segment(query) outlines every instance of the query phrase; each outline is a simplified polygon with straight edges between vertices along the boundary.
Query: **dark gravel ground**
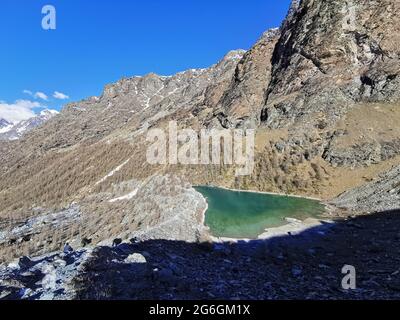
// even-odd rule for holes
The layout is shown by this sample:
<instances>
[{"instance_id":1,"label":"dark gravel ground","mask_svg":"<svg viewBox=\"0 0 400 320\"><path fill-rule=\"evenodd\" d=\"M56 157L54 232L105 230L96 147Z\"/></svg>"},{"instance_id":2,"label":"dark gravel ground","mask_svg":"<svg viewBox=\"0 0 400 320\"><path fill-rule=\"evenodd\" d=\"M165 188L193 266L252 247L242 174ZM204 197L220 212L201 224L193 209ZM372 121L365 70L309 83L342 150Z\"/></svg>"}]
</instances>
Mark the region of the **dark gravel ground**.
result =
<instances>
[{"instance_id":1,"label":"dark gravel ground","mask_svg":"<svg viewBox=\"0 0 400 320\"><path fill-rule=\"evenodd\" d=\"M260 241L217 244L190 244L183 242L157 240L133 244L123 244L116 248L102 247L96 249L94 256L85 266L85 271L74 281L80 299L213 299L342 299L400 299L400 211L390 211L338 221L334 226L317 227L306 231L299 235L279 237L268 241ZM341 284L344 276L341 271L344 265L355 266L357 290L343 290ZM120 263L131 253L139 253L146 257L147 264L133 264Z\"/></svg>"}]
</instances>

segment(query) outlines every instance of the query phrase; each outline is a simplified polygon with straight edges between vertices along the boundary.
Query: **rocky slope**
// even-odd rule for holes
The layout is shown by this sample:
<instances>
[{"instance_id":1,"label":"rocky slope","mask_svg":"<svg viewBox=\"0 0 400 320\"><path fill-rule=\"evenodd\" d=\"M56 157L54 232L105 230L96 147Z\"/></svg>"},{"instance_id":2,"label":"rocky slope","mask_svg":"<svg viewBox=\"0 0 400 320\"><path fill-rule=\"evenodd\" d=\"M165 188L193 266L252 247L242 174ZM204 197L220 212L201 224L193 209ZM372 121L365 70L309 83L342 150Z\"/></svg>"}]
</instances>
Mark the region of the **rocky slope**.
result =
<instances>
[{"instance_id":1,"label":"rocky slope","mask_svg":"<svg viewBox=\"0 0 400 320\"><path fill-rule=\"evenodd\" d=\"M400 80L399 75L400 65L398 44L400 40L397 33L400 14L399 2L393 1L333 1L296 1L293 6L291 14L282 27L280 39L276 45L272 60L272 76L268 86L266 102L262 112L262 123L270 128L288 128L290 137L283 144L290 148L297 141L304 148L311 148L313 157L321 158L330 165L344 167L369 165L371 150L376 149L379 153L388 145L399 144L397 133L385 139L375 136L371 139L365 137L353 142L347 128L343 131L338 130L339 123L358 107L360 118L363 112L361 108L367 109L372 102L391 104L393 116L397 116ZM344 135L347 145L334 143L337 137ZM396 146L389 157L397 156L400 149ZM318 147L313 140L319 140L323 142ZM378 125L374 130L385 131ZM375 115L371 115L368 121L373 121ZM303 133L312 140L302 138ZM350 147L354 151L348 155ZM337 158L348 158L342 161Z\"/></svg>"},{"instance_id":2,"label":"rocky slope","mask_svg":"<svg viewBox=\"0 0 400 320\"><path fill-rule=\"evenodd\" d=\"M255 128L259 125L260 119L260 107L263 105L267 87L270 81L272 64L270 63L273 51L280 34L280 29L272 29L265 32L253 47L245 54L236 67L235 73L228 87L218 103L218 107L212 116L216 116L222 127L234 127Z\"/></svg>"},{"instance_id":3,"label":"rocky slope","mask_svg":"<svg viewBox=\"0 0 400 320\"><path fill-rule=\"evenodd\" d=\"M272 61L273 68L271 81L268 88L267 102L263 112L263 120L271 127L289 126L298 123L314 121L313 125L318 125L317 120L323 120L328 124L333 123L355 103L362 101L387 102L399 100L399 40L397 33L400 14L399 2L390 0L382 1L309 1L305 0L293 8L294 12L284 24L281 37L275 49Z\"/></svg>"},{"instance_id":4,"label":"rocky slope","mask_svg":"<svg viewBox=\"0 0 400 320\"><path fill-rule=\"evenodd\" d=\"M388 210L394 210L399 208L400 204L400 166L397 166L392 169L382 174L375 180L355 189L348 191L341 195L332 202L336 206L344 208L349 208L356 211L362 211L366 213L377 212Z\"/></svg>"},{"instance_id":5,"label":"rocky slope","mask_svg":"<svg viewBox=\"0 0 400 320\"><path fill-rule=\"evenodd\" d=\"M43 110L36 116L27 120L22 121L15 124L9 123L2 119L0 121L0 140L18 140L23 135L37 127L42 125L53 117L59 113L54 110Z\"/></svg>"},{"instance_id":6,"label":"rocky slope","mask_svg":"<svg viewBox=\"0 0 400 320\"><path fill-rule=\"evenodd\" d=\"M297 235L277 238L267 241L212 244L200 244L177 241L154 240L141 242L127 241L115 247L84 248L68 253L57 252L33 259L24 257L0 268L0 299L146 299L197 299L201 300L240 299L251 300L260 299L311 299L315 300L352 299L400 299L399 255L398 246L400 238L398 228L394 227L399 224L399 212L392 212L348 219L330 227L320 227L308 230ZM344 290L341 285L344 276L341 272L344 265L353 265L357 269L356 290Z\"/></svg>"}]
</instances>

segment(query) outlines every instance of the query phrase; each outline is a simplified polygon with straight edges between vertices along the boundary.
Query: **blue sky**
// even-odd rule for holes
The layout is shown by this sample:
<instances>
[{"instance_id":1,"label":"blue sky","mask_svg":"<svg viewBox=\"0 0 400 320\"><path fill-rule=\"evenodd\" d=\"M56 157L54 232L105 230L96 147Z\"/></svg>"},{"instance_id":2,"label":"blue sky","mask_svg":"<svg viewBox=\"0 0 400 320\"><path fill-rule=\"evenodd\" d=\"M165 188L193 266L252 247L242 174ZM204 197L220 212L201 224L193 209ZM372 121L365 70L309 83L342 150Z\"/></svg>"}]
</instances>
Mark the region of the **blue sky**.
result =
<instances>
[{"instance_id":1,"label":"blue sky","mask_svg":"<svg viewBox=\"0 0 400 320\"><path fill-rule=\"evenodd\" d=\"M115 81L125 76L141 75L152 72L164 75L169 75L186 69L207 67L219 60L229 50L241 48L248 50L266 29L279 26L287 11L290 0L260 0L246 1L224 0L112 0L0 0L0 38L4 48L0 52L0 105L8 105L10 109L16 100L23 99L33 101L32 109L40 105L58 109L67 102L79 100L92 95L100 95L105 84ZM57 11L57 29L45 31L41 28L42 7L47 4L54 5ZM66 94L70 99L57 99L53 97L55 91ZM42 92L48 97L48 101L43 100ZM32 93L22 93L25 89Z\"/></svg>"}]
</instances>

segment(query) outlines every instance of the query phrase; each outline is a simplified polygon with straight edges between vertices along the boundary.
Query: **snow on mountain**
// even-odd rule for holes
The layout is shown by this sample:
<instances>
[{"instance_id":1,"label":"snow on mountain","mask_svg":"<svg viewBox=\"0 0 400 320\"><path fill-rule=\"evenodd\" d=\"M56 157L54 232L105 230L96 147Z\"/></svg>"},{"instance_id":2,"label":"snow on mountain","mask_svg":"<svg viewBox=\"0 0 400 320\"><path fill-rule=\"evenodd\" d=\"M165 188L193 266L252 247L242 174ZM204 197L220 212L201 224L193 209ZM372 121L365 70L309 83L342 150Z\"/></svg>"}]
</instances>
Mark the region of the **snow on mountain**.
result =
<instances>
[{"instance_id":1,"label":"snow on mountain","mask_svg":"<svg viewBox=\"0 0 400 320\"><path fill-rule=\"evenodd\" d=\"M4 119L0 119L0 134L8 131L12 128L13 124Z\"/></svg>"},{"instance_id":2,"label":"snow on mountain","mask_svg":"<svg viewBox=\"0 0 400 320\"><path fill-rule=\"evenodd\" d=\"M47 109L42 111L36 116L32 118L13 124L3 119L0 119L0 140L15 140L19 139L22 135L31 130L41 125L59 113L55 110L49 110Z\"/></svg>"},{"instance_id":3,"label":"snow on mountain","mask_svg":"<svg viewBox=\"0 0 400 320\"><path fill-rule=\"evenodd\" d=\"M0 119L0 128L2 128L10 125L10 124L7 120L3 119Z\"/></svg>"}]
</instances>

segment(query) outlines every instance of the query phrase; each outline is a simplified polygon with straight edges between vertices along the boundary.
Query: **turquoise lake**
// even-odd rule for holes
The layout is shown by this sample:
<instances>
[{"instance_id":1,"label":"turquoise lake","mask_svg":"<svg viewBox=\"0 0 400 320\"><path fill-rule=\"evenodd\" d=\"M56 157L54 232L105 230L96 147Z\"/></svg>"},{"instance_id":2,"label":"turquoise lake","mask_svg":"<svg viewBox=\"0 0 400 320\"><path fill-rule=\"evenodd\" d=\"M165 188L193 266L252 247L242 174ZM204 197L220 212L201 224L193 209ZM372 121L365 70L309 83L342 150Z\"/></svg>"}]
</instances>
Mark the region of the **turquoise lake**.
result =
<instances>
[{"instance_id":1,"label":"turquoise lake","mask_svg":"<svg viewBox=\"0 0 400 320\"><path fill-rule=\"evenodd\" d=\"M323 204L318 201L304 198L248 192L233 191L214 187L199 186L194 188L199 192L207 199L208 207L206 214L205 221L206 225L210 228L212 235L219 237L238 238L247 238L254 239L265 231L266 228L278 227L287 224L284 218L295 218L301 220L311 217L318 217L324 212L325 208Z\"/></svg>"}]
</instances>

